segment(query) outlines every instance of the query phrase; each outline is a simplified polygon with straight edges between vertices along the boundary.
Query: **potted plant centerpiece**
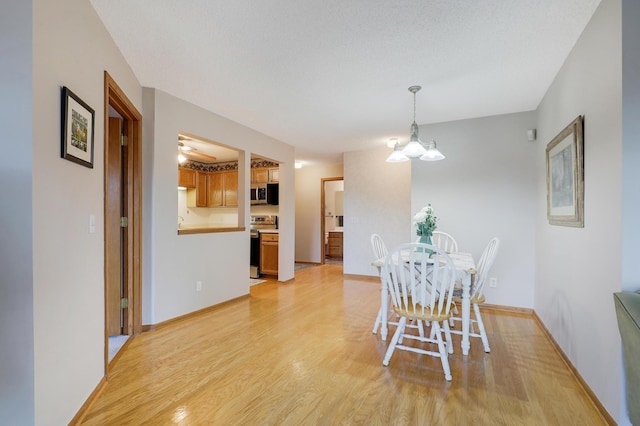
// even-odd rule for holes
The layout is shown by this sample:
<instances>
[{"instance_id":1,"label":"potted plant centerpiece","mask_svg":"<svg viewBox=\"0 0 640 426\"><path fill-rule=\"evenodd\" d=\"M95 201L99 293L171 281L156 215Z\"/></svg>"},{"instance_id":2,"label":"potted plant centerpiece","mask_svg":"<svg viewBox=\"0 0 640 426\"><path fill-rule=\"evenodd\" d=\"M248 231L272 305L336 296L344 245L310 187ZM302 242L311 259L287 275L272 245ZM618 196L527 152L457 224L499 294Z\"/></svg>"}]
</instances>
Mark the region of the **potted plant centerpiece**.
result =
<instances>
[{"instance_id":1,"label":"potted plant centerpiece","mask_svg":"<svg viewBox=\"0 0 640 426\"><path fill-rule=\"evenodd\" d=\"M437 226L436 224L438 219L434 214L431 204L429 204L416 213L413 219L416 226L416 233L420 238L418 242L431 245L432 243L431 236L432 238L433 233Z\"/></svg>"}]
</instances>

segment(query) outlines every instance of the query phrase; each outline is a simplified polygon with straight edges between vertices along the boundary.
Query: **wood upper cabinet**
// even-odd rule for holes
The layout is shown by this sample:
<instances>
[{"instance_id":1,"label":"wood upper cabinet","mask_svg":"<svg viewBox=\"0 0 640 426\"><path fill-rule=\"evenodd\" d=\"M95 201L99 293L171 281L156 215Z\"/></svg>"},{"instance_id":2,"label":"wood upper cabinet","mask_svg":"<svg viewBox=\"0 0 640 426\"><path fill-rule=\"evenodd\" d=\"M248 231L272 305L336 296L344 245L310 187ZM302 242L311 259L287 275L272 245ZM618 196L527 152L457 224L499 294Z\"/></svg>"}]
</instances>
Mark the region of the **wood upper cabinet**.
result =
<instances>
[{"instance_id":1,"label":"wood upper cabinet","mask_svg":"<svg viewBox=\"0 0 640 426\"><path fill-rule=\"evenodd\" d=\"M256 168L252 169L252 183L254 184L267 183L269 179L269 169L265 168Z\"/></svg>"},{"instance_id":2,"label":"wood upper cabinet","mask_svg":"<svg viewBox=\"0 0 640 426\"><path fill-rule=\"evenodd\" d=\"M260 233L260 240L261 245L260 250L260 271L262 274L273 275L278 275L278 245L279 235L274 233Z\"/></svg>"},{"instance_id":3,"label":"wood upper cabinet","mask_svg":"<svg viewBox=\"0 0 640 426\"><path fill-rule=\"evenodd\" d=\"M252 180L252 184L277 183L279 182L279 168L253 168L251 174Z\"/></svg>"},{"instance_id":4,"label":"wood upper cabinet","mask_svg":"<svg viewBox=\"0 0 640 426\"><path fill-rule=\"evenodd\" d=\"M187 189L187 207L209 207L209 182L208 184L209 177L207 173L203 172L195 171L195 189Z\"/></svg>"},{"instance_id":5,"label":"wood upper cabinet","mask_svg":"<svg viewBox=\"0 0 640 426\"><path fill-rule=\"evenodd\" d=\"M274 183L278 183L279 181L279 168L270 168L269 171L269 182Z\"/></svg>"},{"instance_id":6,"label":"wood upper cabinet","mask_svg":"<svg viewBox=\"0 0 640 426\"><path fill-rule=\"evenodd\" d=\"M238 171L236 170L234 171L228 171L222 173L223 181L223 202L225 206L230 207L238 207Z\"/></svg>"},{"instance_id":7,"label":"wood upper cabinet","mask_svg":"<svg viewBox=\"0 0 640 426\"><path fill-rule=\"evenodd\" d=\"M208 207L220 207L224 206L224 196L223 181L223 177L222 173L216 172L209 175L208 187L209 193L209 200Z\"/></svg>"},{"instance_id":8,"label":"wood upper cabinet","mask_svg":"<svg viewBox=\"0 0 640 426\"><path fill-rule=\"evenodd\" d=\"M210 173L208 178L209 192L208 207L238 207L238 170L232 171L218 172Z\"/></svg>"},{"instance_id":9,"label":"wood upper cabinet","mask_svg":"<svg viewBox=\"0 0 640 426\"><path fill-rule=\"evenodd\" d=\"M187 207L238 207L238 170L208 173L190 170L194 173L194 185L187 190Z\"/></svg>"},{"instance_id":10,"label":"wood upper cabinet","mask_svg":"<svg viewBox=\"0 0 640 426\"><path fill-rule=\"evenodd\" d=\"M196 206L201 207L206 207L208 204L208 173L196 172Z\"/></svg>"},{"instance_id":11,"label":"wood upper cabinet","mask_svg":"<svg viewBox=\"0 0 640 426\"><path fill-rule=\"evenodd\" d=\"M191 169L178 168L178 186L188 188L196 188L196 171Z\"/></svg>"}]
</instances>

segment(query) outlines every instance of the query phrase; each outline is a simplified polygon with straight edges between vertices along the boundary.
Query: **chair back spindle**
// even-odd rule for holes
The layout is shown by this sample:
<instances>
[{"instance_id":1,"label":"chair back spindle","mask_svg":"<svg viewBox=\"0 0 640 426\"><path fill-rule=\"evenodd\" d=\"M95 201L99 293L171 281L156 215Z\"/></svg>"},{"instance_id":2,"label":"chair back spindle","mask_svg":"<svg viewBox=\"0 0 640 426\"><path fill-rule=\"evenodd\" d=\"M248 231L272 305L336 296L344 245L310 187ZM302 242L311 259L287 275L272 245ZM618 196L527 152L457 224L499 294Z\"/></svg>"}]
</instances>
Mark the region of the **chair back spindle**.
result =
<instances>
[{"instance_id":1,"label":"chair back spindle","mask_svg":"<svg viewBox=\"0 0 640 426\"><path fill-rule=\"evenodd\" d=\"M480 298L484 293L485 283L489 272L495 260L500 243L499 238L495 237L487 244L478 263L477 268L476 279L471 290L471 299Z\"/></svg>"},{"instance_id":2,"label":"chair back spindle","mask_svg":"<svg viewBox=\"0 0 640 426\"><path fill-rule=\"evenodd\" d=\"M445 232L439 231L434 231L432 237L432 244L448 253L454 253L458 252L458 245L456 240L449 234Z\"/></svg>"}]
</instances>

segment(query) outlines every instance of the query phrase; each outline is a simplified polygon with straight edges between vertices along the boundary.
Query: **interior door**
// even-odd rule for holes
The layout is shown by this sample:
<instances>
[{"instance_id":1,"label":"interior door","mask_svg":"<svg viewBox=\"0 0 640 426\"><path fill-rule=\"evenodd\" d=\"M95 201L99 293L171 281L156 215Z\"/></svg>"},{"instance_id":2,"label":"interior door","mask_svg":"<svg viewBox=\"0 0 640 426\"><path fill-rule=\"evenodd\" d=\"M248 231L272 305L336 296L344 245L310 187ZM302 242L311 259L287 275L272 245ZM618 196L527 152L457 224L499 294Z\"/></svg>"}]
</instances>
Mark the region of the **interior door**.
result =
<instances>
[{"instance_id":1,"label":"interior door","mask_svg":"<svg viewBox=\"0 0 640 426\"><path fill-rule=\"evenodd\" d=\"M140 334L142 330L142 275L141 271L142 247L142 116L126 95L105 70L104 75L105 90L104 119L105 126L104 155L104 279L105 348L104 353L105 377L109 377L110 355L110 335L125 335L129 336ZM127 217L127 223L121 226L121 217ZM122 298L126 300L127 304L121 305Z\"/></svg>"},{"instance_id":2,"label":"interior door","mask_svg":"<svg viewBox=\"0 0 640 426\"><path fill-rule=\"evenodd\" d=\"M121 139L123 128L123 119L109 116L109 129L107 175L107 186L109 202L106 206L107 211L105 216L107 232L105 236L106 242L106 292L107 326L108 336L114 336L122 334L123 324L121 301L123 294L123 242L121 220L123 209L122 160L123 162Z\"/></svg>"}]
</instances>

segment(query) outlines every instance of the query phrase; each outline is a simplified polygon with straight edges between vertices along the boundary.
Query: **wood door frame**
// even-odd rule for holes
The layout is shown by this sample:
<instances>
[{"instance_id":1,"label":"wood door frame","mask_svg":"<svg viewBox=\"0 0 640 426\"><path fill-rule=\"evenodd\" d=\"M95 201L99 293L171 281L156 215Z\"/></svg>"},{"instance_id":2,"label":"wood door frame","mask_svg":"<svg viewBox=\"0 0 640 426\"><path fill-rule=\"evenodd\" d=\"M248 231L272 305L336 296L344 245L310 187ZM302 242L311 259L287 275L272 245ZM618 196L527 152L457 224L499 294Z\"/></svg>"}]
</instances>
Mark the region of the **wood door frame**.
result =
<instances>
[{"instance_id":1,"label":"wood door frame","mask_svg":"<svg viewBox=\"0 0 640 426\"><path fill-rule=\"evenodd\" d=\"M142 116L108 72L104 70L104 203L104 225L105 239L104 258L105 316L105 350L104 354L105 370L106 377L109 371L108 334L107 326L108 320L106 285L107 279L108 252L106 247L107 237L110 231L107 227L107 207L111 201L108 190L108 151L107 146L109 138L109 106L117 111L125 120L125 128L124 132L128 137L128 149L126 169L127 177L127 188L123 188L127 197L127 216L129 220L126 237L127 251L125 288L126 296L129 300L129 307L126 311L126 335L135 335L140 333L142 329L141 269L142 249Z\"/></svg>"},{"instance_id":2,"label":"wood door frame","mask_svg":"<svg viewBox=\"0 0 640 426\"><path fill-rule=\"evenodd\" d=\"M320 237L321 245L321 260L320 264L325 264L325 258L326 254L325 247L325 183L329 181L344 181L344 177L334 177L330 178L321 178L321 202L320 213L321 221L320 219L321 229L321 239Z\"/></svg>"}]
</instances>

